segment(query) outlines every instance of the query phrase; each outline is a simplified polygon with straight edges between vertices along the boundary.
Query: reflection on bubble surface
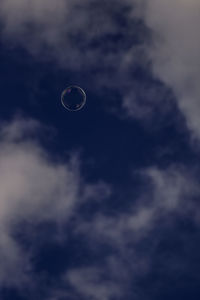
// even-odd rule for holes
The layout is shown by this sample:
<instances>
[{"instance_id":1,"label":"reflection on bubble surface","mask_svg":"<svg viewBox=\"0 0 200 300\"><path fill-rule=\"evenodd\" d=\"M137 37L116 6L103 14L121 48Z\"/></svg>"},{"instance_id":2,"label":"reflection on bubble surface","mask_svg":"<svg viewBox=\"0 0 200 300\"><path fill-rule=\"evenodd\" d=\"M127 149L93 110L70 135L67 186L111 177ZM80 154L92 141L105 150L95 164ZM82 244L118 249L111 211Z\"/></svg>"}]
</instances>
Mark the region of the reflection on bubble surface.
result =
<instances>
[{"instance_id":1,"label":"reflection on bubble surface","mask_svg":"<svg viewBox=\"0 0 200 300\"><path fill-rule=\"evenodd\" d=\"M61 101L64 107L69 110L72 111L76 111L81 109L84 105L86 101L86 95L83 89L77 86L68 86L63 92L61 96Z\"/></svg>"}]
</instances>

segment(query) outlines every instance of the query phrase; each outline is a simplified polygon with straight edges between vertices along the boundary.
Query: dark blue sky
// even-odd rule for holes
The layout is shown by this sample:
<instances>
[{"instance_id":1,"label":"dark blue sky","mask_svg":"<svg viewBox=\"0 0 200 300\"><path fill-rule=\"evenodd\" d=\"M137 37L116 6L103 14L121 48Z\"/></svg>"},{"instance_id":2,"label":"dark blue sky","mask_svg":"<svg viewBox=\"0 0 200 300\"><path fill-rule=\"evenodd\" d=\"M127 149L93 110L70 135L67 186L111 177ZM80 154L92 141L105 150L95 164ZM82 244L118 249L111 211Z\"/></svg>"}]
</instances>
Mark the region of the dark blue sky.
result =
<instances>
[{"instance_id":1,"label":"dark blue sky","mask_svg":"<svg viewBox=\"0 0 200 300\"><path fill-rule=\"evenodd\" d=\"M50 0L40 1L29 1L30 10L24 1L0 1L0 89L1 99L0 124L0 300L29 300L33 299L56 300L131 300L200 299L199 279L200 256L199 211L199 132L198 121L199 101L196 69L188 68L188 57L195 60L190 32L185 32L185 42L181 51L176 49L176 38L183 33L175 30L190 14L180 0L175 1L175 14L170 14L171 3L158 4L155 0L150 4L134 0L104 2L87 0L84 4L77 0L73 3L63 0L56 4ZM69 112L62 105L60 99L62 91L71 84L80 86L85 90L87 97L86 105L78 112ZM161 20L155 12L155 7L159 13L166 11L166 17ZM190 42L191 56L185 57L184 47L188 48ZM200 5L194 1L189 10L195 11ZM182 17L176 21L176 13ZM173 35L169 23L174 28Z\"/></svg>"}]
</instances>

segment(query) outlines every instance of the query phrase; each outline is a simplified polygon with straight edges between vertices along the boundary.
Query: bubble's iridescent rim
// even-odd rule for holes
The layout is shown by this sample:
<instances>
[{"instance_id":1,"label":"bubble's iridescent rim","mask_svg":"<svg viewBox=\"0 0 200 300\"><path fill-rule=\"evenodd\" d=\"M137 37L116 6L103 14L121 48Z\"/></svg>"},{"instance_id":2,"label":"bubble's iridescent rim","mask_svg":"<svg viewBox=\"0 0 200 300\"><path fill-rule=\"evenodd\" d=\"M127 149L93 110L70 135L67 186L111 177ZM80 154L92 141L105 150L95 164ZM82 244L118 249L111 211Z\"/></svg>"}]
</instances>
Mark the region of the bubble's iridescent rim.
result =
<instances>
[{"instance_id":1,"label":"bubble's iridescent rim","mask_svg":"<svg viewBox=\"0 0 200 300\"><path fill-rule=\"evenodd\" d=\"M82 109L86 102L86 94L84 90L80 87L75 85L70 85L72 86L69 86L62 92L61 97L61 102L62 104L67 110L72 111L77 111L81 109ZM82 105L78 108L74 109L71 109L65 105L63 99L68 89L72 89L70 88L76 88L80 90L83 96L83 101Z\"/></svg>"}]
</instances>

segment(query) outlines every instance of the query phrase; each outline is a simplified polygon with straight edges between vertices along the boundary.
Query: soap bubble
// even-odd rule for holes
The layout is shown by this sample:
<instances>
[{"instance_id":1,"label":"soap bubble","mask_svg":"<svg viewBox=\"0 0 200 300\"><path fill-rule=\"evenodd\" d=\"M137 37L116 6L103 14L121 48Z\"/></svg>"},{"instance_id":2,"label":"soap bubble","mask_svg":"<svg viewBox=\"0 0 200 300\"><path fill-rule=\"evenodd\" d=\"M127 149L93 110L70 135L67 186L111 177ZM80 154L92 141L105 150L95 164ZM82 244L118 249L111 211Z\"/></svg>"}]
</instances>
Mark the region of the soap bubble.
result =
<instances>
[{"instance_id":1,"label":"soap bubble","mask_svg":"<svg viewBox=\"0 0 200 300\"><path fill-rule=\"evenodd\" d=\"M63 91L61 97L61 101L64 107L69 110L71 111L75 111L79 110L85 105L86 99L86 95L83 89L77 86L69 86Z\"/></svg>"}]
</instances>

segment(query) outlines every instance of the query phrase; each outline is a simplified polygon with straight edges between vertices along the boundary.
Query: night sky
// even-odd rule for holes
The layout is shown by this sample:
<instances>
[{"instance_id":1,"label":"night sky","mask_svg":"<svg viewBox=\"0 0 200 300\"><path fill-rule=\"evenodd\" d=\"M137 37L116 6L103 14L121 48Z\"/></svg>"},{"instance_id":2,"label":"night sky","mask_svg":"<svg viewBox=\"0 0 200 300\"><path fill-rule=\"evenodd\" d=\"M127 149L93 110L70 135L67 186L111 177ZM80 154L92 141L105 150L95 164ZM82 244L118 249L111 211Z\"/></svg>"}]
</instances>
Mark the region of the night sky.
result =
<instances>
[{"instance_id":1,"label":"night sky","mask_svg":"<svg viewBox=\"0 0 200 300\"><path fill-rule=\"evenodd\" d=\"M200 40L197 29L200 25L200 0L31 0L0 0L0 92L1 98L0 121L0 300L200 300L200 294L200 164L200 66L199 62ZM87 97L86 104L79 111L68 111L61 103L62 92L71 85L80 86L85 92Z\"/></svg>"}]
</instances>

